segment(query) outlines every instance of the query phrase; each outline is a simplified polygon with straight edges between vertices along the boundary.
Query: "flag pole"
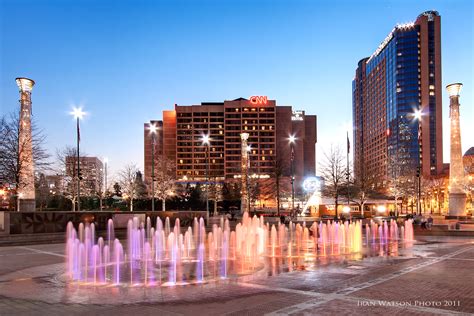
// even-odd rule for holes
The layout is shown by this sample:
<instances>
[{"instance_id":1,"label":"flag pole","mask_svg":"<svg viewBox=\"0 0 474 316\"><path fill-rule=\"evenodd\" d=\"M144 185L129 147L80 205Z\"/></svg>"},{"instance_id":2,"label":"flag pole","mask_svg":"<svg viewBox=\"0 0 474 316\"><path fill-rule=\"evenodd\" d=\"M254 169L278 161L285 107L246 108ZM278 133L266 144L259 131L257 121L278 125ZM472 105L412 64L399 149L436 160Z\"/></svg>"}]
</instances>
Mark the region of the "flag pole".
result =
<instances>
[{"instance_id":1,"label":"flag pole","mask_svg":"<svg viewBox=\"0 0 474 316\"><path fill-rule=\"evenodd\" d=\"M350 177L349 166L349 159L350 147L350 143L348 134L348 130L347 132L347 169L346 173L347 189L347 201L349 209L350 207L350 194L349 181ZM350 216L350 212L349 210L349 214Z\"/></svg>"}]
</instances>

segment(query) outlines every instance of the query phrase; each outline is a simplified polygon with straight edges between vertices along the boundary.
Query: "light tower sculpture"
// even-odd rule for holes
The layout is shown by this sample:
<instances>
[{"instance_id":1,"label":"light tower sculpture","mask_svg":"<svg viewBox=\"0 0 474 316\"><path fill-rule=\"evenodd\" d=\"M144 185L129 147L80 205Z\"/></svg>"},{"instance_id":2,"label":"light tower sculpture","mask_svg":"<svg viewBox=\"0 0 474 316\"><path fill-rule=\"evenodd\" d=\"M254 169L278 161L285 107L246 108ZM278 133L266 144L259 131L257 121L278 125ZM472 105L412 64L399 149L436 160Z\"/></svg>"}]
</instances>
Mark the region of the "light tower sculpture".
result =
<instances>
[{"instance_id":1,"label":"light tower sculpture","mask_svg":"<svg viewBox=\"0 0 474 316\"><path fill-rule=\"evenodd\" d=\"M242 214L245 212L250 211L249 206L249 200L248 179L249 157L248 145L248 141L249 133L240 133L241 139L241 185L242 189L241 190L242 194L241 199L241 210Z\"/></svg>"},{"instance_id":2,"label":"light tower sculpture","mask_svg":"<svg viewBox=\"0 0 474 316\"><path fill-rule=\"evenodd\" d=\"M461 142L460 127L459 98L462 85L461 83L455 83L445 86L449 94L450 102L450 161L449 196L449 216L465 216L466 195L463 189L464 179L464 170L462 156Z\"/></svg>"},{"instance_id":3,"label":"light tower sculpture","mask_svg":"<svg viewBox=\"0 0 474 316\"><path fill-rule=\"evenodd\" d=\"M34 162L32 146L31 115L32 110L31 93L33 87L35 83L32 79L17 77L16 82L19 88L20 96L19 134L18 137L18 163L22 165L19 168L19 180L17 185L18 211L24 211L28 212L35 211L35 197L34 174Z\"/></svg>"}]
</instances>

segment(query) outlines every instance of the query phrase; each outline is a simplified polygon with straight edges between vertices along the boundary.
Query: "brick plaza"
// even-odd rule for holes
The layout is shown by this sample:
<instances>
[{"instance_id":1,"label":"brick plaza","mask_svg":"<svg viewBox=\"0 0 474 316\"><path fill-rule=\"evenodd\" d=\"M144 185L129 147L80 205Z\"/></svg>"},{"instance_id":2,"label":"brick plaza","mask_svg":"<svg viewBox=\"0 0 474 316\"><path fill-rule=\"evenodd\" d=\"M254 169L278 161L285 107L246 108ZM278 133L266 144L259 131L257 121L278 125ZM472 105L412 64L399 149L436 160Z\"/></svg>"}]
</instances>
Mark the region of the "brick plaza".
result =
<instances>
[{"instance_id":1,"label":"brick plaza","mask_svg":"<svg viewBox=\"0 0 474 316\"><path fill-rule=\"evenodd\" d=\"M428 315L437 314L444 315L474 313L474 274L474 240L470 238L417 236L417 241L412 248L400 249L397 256L370 256L362 259L344 258L317 262L303 271L299 270L268 276L265 271L237 280L233 279L197 285L148 288L144 287L104 286L94 287L68 283L64 276L64 244L14 246L0 247L0 315L67 315L74 314L129 315L133 313L137 315L214 315L218 314L235 315L289 315L379 314Z\"/></svg>"}]
</instances>

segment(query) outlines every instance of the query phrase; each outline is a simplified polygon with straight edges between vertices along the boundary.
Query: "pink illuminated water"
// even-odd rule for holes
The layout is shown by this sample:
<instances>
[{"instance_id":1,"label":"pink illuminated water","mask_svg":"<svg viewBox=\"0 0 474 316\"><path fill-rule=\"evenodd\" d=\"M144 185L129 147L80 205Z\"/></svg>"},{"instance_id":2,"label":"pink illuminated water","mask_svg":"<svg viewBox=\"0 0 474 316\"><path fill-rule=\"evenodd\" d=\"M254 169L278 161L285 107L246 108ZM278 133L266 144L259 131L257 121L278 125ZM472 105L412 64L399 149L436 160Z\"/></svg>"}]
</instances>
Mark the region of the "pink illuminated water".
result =
<instances>
[{"instance_id":1,"label":"pink illuminated water","mask_svg":"<svg viewBox=\"0 0 474 316\"><path fill-rule=\"evenodd\" d=\"M166 218L164 223L157 217L154 228L149 217L145 223L140 223L137 217L130 219L127 225L127 241L123 244L116 236L112 219L107 222L107 236L96 238L95 226L80 224L77 231L70 222L67 226L66 259L67 275L69 280L91 285L121 285L168 286L198 283L249 274L266 267L269 262L273 265L271 270L282 270L283 264L289 272L296 266L305 266L309 262L323 258L342 257L363 252L375 248L383 254L382 249L395 243L410 247L413 243L413 228L412 221L408 220L399 228L396 221L384 222L380 225L372 221L365 228L365 236L363 236L361 222L341 222L313 223L309 228L305 223L275 224L264 223L263 217L249 217L246 212L241 220L232 231L229 222L223 218L206 233L205 220L195 218L191 227L181 228L179 218L171 228L170 218Z\"/></svg>"}]
</instances>

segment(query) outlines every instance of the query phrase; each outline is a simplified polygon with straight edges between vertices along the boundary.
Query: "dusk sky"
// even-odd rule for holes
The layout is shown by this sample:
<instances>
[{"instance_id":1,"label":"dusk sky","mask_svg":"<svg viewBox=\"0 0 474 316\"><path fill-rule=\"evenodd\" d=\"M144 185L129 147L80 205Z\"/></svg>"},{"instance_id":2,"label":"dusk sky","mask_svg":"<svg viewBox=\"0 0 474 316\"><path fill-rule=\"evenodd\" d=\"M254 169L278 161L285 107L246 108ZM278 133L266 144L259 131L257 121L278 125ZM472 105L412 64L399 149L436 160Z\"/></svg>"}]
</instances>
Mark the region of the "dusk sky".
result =
<instances>
[{"instance_id":1,"label":"dusk sky","mask_svg":"<svg viewBox=\"0 0 474 316\"><path fill-rule=\"evenodd\" d=\"M131 161L143 169L143 123L153 119L161 119L163 109L173 109L174 104L188 105L208 101L221 101L262 94L276 100L278 105L289 105L318 116L318 131L317 160L321 159L323 150L333 143L345 143L346 130L352 125L352 104L351 85L358 60L371 55L396 24L413 21L425 10L438 10L441 16L442 40L442 86L460 81L465 85L461 95L461 124L463 152L474 145L474 54L473 50L474 26L472 1L379 1L159 1L92 1L44 0L24 1L0 0L0 115L18 110L18 89L14 79L22 75L36 81L32 96L34 120L47 136L47 147L53 156L56 148L75 144L75 124L69 113L74 105L81 105L88 114L82 123L81 146L88 155L109 158L112 173ZM443 90L443 109L444 161L449 162L449 98Z\"/></svg>"}]
</instances>

